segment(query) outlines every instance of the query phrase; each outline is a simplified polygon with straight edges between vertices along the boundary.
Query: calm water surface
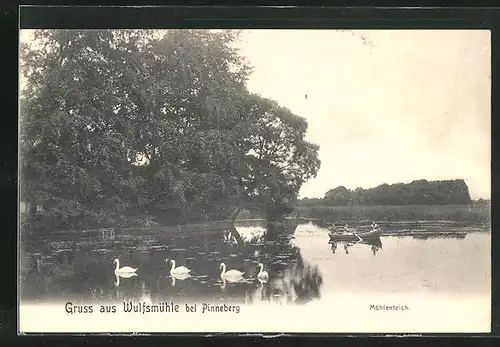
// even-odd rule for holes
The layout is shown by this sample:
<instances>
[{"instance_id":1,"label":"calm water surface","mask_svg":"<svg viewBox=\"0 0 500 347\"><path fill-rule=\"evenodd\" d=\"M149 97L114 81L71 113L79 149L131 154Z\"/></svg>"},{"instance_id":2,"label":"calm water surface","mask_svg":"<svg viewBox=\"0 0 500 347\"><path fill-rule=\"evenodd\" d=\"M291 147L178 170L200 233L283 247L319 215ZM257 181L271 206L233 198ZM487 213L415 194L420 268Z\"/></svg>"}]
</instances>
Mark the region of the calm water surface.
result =
<instances>
[{"instance_id":1,"label":"calm water surface","mask_svg":"<svg viewBox=\"0 0 500 347\"><path fill-rule=\"evenodd\" d=\"M403 237L390 236L381 238L378 243L330 244L326 230L310 224L298 225L293 235L273 241L251 241L239 246L223 242L222 236L176 237L152 235L137 236L117 234L114 238L55 238L22 242L20 287L22 302L49 302L66 300L120 302L124 300L177 301L205 300L247 303L267 301L277 303L301 303L344 294L365 294L408 293L438 295L459 295L490 296L490 232L469 232L465 238L439 238L417 239L409 236ZM244 270L247 281L243 283L230 283L220 280L220 262L226 263L228 269ZM176 279L169 275L170 265L165 259L174 259L176 263L192 269L190 278ZM117 257L121 266L138 267L137 276L128 279L115 276L113 261ZM265 230L257 226L236 227L240 233L247 238L261 233ZM263 283L257 280L258 263L263 263L270 276L269 282Z\"/></svg>"}]
</instances>

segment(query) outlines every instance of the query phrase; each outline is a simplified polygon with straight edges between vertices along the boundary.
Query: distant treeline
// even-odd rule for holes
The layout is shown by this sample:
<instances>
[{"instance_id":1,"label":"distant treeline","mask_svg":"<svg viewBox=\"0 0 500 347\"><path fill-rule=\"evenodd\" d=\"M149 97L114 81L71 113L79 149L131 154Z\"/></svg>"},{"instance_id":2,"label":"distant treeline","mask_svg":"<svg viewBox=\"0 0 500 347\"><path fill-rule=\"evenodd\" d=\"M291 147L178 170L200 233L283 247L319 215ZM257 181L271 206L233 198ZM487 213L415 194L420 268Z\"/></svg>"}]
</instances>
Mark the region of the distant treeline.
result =
<instances>
[{"instance_id":1,"label":"distant treeline","mask_svg":"<svg viewBox=\"0 0 500 347\"><path fill-rule=\"evenodd\" d=\"M443 180L437 181L417 180L410 183L384 184L369 189L357 188L354 190L350 190L343 186L339 186L326 192L323 199L314 199L304 198L299 201L299 206L336 206L359 205L390 205L394 206L415 205L466 205L472 202L467 185L463 179L456 179L454 180Z\"/></svg>"}]
</instances>

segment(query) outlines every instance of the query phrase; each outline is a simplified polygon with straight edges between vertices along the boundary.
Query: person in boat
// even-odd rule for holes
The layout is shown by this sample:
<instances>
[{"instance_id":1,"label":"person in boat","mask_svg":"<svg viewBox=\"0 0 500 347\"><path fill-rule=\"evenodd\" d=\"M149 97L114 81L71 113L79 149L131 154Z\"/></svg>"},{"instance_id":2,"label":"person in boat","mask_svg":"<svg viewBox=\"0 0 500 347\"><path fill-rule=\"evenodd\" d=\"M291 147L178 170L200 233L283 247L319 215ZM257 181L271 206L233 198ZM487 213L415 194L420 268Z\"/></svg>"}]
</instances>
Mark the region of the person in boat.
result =
<instances>
[{"instance_id":1,"label":"person in boat","mask_svg":"<svg viewBox=\"0 0 500 347\"><path fill-rule=\"evenodd\" d=\"M333 232L337 232L341 227L337 226L334 221L333 223L332 221L332 223L328 225L329 224L325 224L329 230Z\"/></svg>"},{"instance_id":2,"label":"person in boat","mask_svg":"<svg viewBox=\"0 0 500 347\"><path fill-rule=\"evenodd\" d=\"M343 235L353 235L357 237L357 242L363 241L362 237L359 236L356 232L354 228L349 228L348 224L347 223L344 227Z\"/></svg>"},{"instance_id":3,"label":"person in boat","mask_svg":"<svg viewBox=\"0 0 500 347\"><path fill-rule=\"evenodd\" d=\"M352 234L353 232L352 228L349 228L348 223L346 223L343 229L345 235L346 234Z\"/></svg>"},{"instance_id":4,"label":"person in boat","mask_svg":"<svg viewBox=\"0 0 500 347\"><path fill-rule=\"evenodd\" d=\"M345 224L342 230L344 234L348 234L349 233L348 224Z\"/></svg>"}]
</instances>

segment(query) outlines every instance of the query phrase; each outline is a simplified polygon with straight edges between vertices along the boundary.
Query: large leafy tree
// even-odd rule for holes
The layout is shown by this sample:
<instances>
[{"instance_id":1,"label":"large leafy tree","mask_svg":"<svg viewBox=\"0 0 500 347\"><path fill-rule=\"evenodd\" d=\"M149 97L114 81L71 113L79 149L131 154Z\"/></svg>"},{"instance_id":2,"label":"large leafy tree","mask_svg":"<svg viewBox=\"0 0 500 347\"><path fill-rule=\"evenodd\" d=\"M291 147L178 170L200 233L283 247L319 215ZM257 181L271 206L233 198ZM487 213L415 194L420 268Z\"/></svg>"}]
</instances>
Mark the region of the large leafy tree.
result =
<instances>
[{"instance_id":1,"label":"large leafy tree","mask_svg":"<svg viewBox=\"0 0 500 347\"><path fill-rule=\"evenodd\" d=\"M121 119L113 116L115 108L122 96L116 82L121 73L119 68L120 52L112 48L112 31L80 31L58 30L34 32L35 46L21 48L23 73L28 82L21 99L21 132L20 137L22 198L28 202L50 206L43 212L48 220L58 220L62 225L75 226L76 222L86 223L117 222L129 205L126 195L131 195L130 186L129 163L127 159L127 134L119 131Z\"/></svg>"},{"instance_id":2,"label":"large leafy tree","mask_svg":"<svg viewBox=\"0 0 500 347\"><path fill-rule=\"evenodd\" d=\"M183 142L177 157L168 159L169 163L175 162L183 172L188 173L189 180L185 190L186 202L194 215L205 215L209 217L224 218L227 213L227 207L238 203L241 193L238 180L243 164L245 148L242 139L250 117L242 108L247 94L245 84L249 69L231 46L235 36L230 32L224 31L217 33L194 31L172 31L160 41L158 56L165 58L172 54L176 56L174 65L171 59L165 59L163 63L165 67L160 69L163 78L178 74L177 80L164 81L176 89L177 105L170 105L170 109L174 116L177 130ZM172 74L164 73L168 68Z\"/></svg>"},{"instance_id":3,"label":"large leafy tree","mask_svg":"<svg viewBox=\"0 0 500 347\"><path fill-rule=\"evenodd\" d=\"M302 118L292 113L289 109L279 106L276 102L253 95L253 109L256 119L252 124L248 139L251 144L251 148L247 154L248 173L241 178L246 188L248 200L258 204L263 210L268 219L274 219L293 210L298 193L303 183L312 177L315 177L320 166L320 161L317 156L319 147L305 140L305 136L307 129L307 122Z\"/></svg>"},{"instance_id":4,"label":"large leafy tree","mask_svg":"<svg viewBox=\"0 0 500 347\"><path fill-rule=\"evenodd\" d=\"M231 31L183 30L155 31L133 30L53 30L35 32L33 44L22 46L22 71L27 81L21 102L22 199L26 202L48 206L40 215L51 227L130 224L150 224L153 219L161 223L176 223L200 219L227 218L235 207L246 203L263 207L268 216L289 211L302 183L316 174L318 168L317 147L304 140L307 122L274 102L248 93L245 84L250 69L232 45L237 35Z\"/></svg>"}]
</instances>

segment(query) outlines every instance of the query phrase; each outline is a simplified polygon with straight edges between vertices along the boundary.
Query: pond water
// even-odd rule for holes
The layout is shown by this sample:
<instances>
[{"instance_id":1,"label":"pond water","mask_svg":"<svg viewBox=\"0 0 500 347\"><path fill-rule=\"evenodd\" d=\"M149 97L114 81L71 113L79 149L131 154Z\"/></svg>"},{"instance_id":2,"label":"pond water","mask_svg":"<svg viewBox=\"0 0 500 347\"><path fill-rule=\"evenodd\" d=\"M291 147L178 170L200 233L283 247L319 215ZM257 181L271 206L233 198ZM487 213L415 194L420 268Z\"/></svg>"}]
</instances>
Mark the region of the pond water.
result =
<instances>
[{"instance_id":1,"label":"pond water","mask_svg":"<svg viewBox=\"0 0 500 347\"><path fill-rule=\"evenodd\" d=\"M75 300L82 302L122 302L126 300L160 302L206 300L230 303L251 303L301 304L347 294L426 294L436 296L477 296L486 298L490 296L490 233L486 231L468 232L465 237L457 238L434 237L425 239L408 236L382 236L379 242L350 244L340 243L330 245L327 230L309 223L298 225L294 233L271 241L249 241L239 245L225 242L221 235L200 237L117 234L114 238L51 238L35 241L23 240L21 249L20 274L20 294L22 303L45 303ZM220 275L220 263L225 262L227 269L243 270L246 281L238 283L222 281ZM131 266L138 269L136 277L124 278L115 276L113 261L117 257L121 266ZM177 266L182 265L192 270L189 278L173 278L169 273L171 265L165 259L174 259ZM264 229L258 226L241 226L236 228L247 240L262 233ZM257 280L259 262L263 264L270 276L266 283ZM471 231L470 226L462 226L463 230Z\"/></svg>"}]
</instances>

